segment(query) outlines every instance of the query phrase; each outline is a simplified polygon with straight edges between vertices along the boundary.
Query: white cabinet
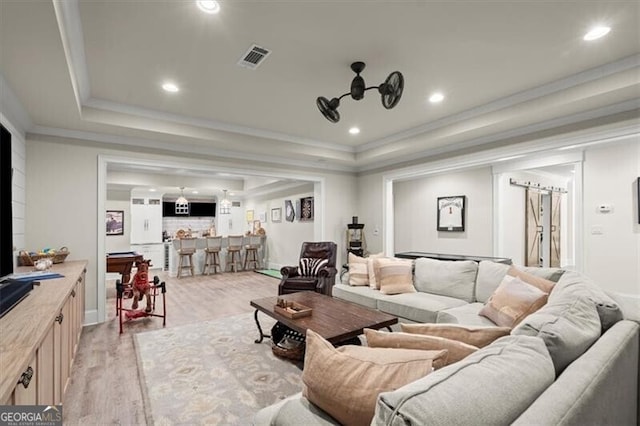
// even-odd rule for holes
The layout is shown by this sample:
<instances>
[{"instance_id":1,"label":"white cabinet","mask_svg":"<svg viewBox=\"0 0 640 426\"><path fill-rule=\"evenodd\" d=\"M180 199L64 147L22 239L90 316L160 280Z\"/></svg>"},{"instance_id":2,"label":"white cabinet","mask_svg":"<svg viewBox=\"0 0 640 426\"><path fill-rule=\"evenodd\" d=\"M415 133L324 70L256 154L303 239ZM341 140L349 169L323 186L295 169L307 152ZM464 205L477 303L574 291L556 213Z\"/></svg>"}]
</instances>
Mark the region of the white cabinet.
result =
<instances>
[{"instance_id":1,"label":"white cabinet","mask_svg":"<svg viewBox=\"0 0 640 426\"><path fill-rule=\"evenodd\" d=\"M151 260L151 265L150 269L163 269L165 261L164 243L156 243L152 244L131 244L131 250L137 252L141 254L145 260Z\"/></svg>"},{"instance_id":2,"label":"white cabinet","mask_svg":"<svg viewBox=\"0 0 640 426\"><path fill-rule=\"evenodd\" d=\"M135 197L131 199L131 219L130 244L162 243L162 198L151 198Z\"/></svg>"}]
</instances>

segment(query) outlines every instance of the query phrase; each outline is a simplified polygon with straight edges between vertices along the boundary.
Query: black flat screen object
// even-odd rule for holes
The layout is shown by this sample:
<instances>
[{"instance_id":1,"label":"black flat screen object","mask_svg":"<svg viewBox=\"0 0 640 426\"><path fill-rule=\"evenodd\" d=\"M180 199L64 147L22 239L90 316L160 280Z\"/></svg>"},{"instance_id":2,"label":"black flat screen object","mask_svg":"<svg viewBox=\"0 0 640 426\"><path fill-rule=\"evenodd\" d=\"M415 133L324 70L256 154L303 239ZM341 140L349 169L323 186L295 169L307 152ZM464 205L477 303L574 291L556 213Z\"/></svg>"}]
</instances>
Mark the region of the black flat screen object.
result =
<instances>
[{"instance_id":1,"label":"black flat screen object","mask_svg":"<svg viewBox=\"0 0 640 426\"><path fill-rule=\"evenodd\" d=\"M8 279L0 280L0 318L8 312L27 296L33 288L35 280L31 281Z\"/></svg>"},{"instance_id":2,"label":"black flat screen object","mask_svg":"<svg viewBox=\"0 0 640 426\"><path fill-rule=\"evenodd\" d=\"M0 209L0 278L13 273L13 243L12 214L12 135L4 126L0 125L0 205L3 205Z\"/></svg>"}]
</instances>

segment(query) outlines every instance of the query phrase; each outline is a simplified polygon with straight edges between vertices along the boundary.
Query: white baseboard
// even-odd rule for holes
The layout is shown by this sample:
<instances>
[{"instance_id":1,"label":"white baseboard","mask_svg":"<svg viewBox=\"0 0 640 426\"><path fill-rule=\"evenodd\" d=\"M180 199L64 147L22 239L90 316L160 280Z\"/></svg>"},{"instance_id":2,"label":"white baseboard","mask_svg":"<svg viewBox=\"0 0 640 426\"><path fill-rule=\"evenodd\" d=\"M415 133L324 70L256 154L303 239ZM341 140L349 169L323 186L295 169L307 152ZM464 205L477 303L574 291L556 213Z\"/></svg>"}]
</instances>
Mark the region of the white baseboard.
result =
<instances>
[{"instance_id":1,"label":"white baseboard","mask_svg":"<svg viewBox=\"0 0 640 426\"><path fill-rule=\"evenodd\" d=\"M91 310L89 311L85 311L85 319L83 325L84 326L97 324L98 322L98 314L97 310Z\"/></svg>"}]
</instances>

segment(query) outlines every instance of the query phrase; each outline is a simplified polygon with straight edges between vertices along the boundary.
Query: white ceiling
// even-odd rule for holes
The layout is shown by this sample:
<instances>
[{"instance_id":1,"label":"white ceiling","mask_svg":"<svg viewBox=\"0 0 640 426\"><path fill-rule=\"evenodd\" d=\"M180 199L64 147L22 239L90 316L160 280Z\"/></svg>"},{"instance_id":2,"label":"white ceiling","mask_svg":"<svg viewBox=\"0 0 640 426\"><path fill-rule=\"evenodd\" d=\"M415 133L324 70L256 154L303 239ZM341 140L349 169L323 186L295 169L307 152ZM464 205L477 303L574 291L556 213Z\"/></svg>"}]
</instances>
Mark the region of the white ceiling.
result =
<instances>
[{"instance_id":1,"label":"white ceiling","mask_svg":"<svg viewBox=\"0 0 640 426\"><path fill-rule=\"evenodd\" d=\"M502 142L568 125L583 129L590 118L609 116L608 121L622 120L622 113L640 109L640 1L417 1L395 0L383 1L224 1L219 15L203 14L192 1L18 1L0 0L0 72L26 110L30 133L94 139L103 143L125 144L270 163L304 165L338 170L361 171L496 142ZM391 71L400 70L405 76L405 94L393 110L383 109L376 91L368 91L362 101L344 98L339 109L342 119L337 125L326 121L314 105L318 95L330 98L347 92L353 75L348 65L358 59L368 65L362 74L368 86L379 85ZM256 71L235 64L253 42L273 51ZM601 22L612 27L609 36L587 43L581 39L590 27ZM168 94L159 87L167 79L180 85L180 93ZM437 89L447 96L438 106L428 103L427 97ZM357 124L361 129L359 136L350 135L347 130Z\"/></svg>"}]
</instances>

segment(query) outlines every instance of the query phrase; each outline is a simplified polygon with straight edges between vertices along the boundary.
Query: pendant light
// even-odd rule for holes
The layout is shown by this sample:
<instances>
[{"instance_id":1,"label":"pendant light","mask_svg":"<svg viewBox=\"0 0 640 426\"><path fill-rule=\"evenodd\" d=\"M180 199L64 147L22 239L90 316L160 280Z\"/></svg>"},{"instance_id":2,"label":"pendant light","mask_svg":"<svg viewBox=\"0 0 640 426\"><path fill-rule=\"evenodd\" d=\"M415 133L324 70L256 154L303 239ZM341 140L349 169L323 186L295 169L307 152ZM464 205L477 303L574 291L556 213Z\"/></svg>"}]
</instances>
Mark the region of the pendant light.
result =
<instances>
[{"instance_id":1,"label":"pendant light","mask_svg":"<svg viewBox=\"0 0 640 426\"><path fill-rule=\"evenodd\" d=\"M188 201L184 196L184 187L180 187L181 192L181 196L176 200L175 205L175 213L178 214L188 214L189 212L189 205Z\"/></svg>"},{"instance_id":2,"label":"pendant light","mask_svg":"<svg viewBox=\"0 0 640 426\"><path fill-rule=\"evenodd\" d=\"M220 202L219 213L222 214L229 214L231 213L231 209L232 203L228 200L227 195L227 191L226 189L222 191L224 192L223 198Z\"/></svg>"}]
</instances>

